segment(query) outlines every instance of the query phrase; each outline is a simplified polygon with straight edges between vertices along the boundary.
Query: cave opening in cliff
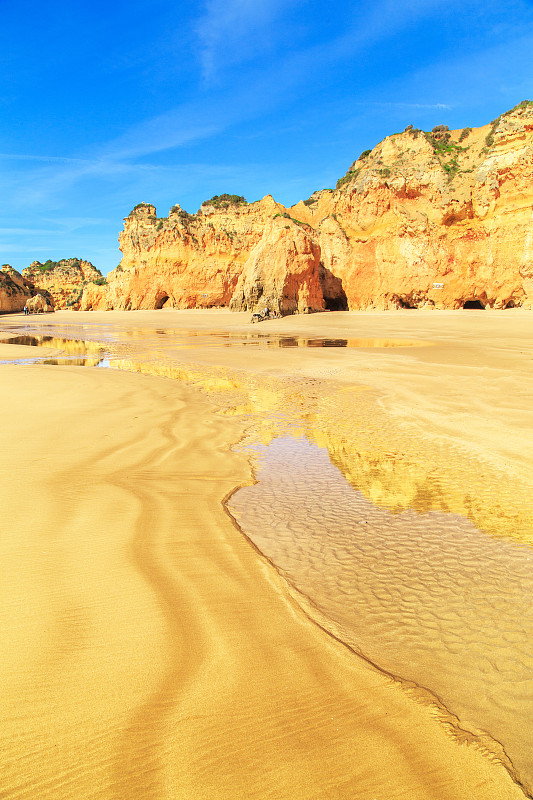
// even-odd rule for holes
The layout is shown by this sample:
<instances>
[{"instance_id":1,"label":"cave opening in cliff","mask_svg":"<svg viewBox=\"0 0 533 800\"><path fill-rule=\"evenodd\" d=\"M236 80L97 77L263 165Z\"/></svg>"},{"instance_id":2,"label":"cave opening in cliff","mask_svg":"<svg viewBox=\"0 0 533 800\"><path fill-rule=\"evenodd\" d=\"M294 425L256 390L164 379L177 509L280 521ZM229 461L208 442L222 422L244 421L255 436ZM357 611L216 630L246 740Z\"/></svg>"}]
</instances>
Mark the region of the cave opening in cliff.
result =
<instances>
[{"instance_id":1,"label":"cave opening in cliff","mask_svg":"<svg viewBox=\"0 0 533 800\"><path fill-rule=\"evenodd\" d=\"M325 309L329 311L345 311L349 310L346 295L343 293L342 295L335 297L324 297Z\"/></svg>"},{"instance_id":2,"label":"cave opening in cliff","mask_svg":"<svg viewBox=\"0 0 533 800\"><path fill-rule=\"evenodd\" d=\"M417 305L409 299L399 297L398 300L399 307L403 309L416 309Z\"/></svg>"},{"instance_id":3,"label":"cave opening in cliff","mask_svg":"<svg viewBox=\"0 0 533 800\"><path fill-rule=\"evenodd\" d=\"M320 262L319 267L319 276L325 310L330 311L348 311L349 309L347 297L342 284L342 280L336 276Z\"/></svg>"},{"instance_id":4,"label":"cave opening in cliff","mask_svg":"<svg viewBox=\"0 0 533 800\"><path fill-rule=\"evenodd\" d=\"M157 310L162 309L170 299L168 295L167 294L157 295L155 302L155 306L153 307Z\"/></svg>"},{"instance_id":5,"label":"cave opening in cliff","mask_svg":"<svg viewBox=\"0 0 533 800\"><path fill-rule=\"evenodd\" d=\"M484 310L485 306L478 300L468 300L463 303L463 309L471 309Z\"/></svg>"}]
</instances>

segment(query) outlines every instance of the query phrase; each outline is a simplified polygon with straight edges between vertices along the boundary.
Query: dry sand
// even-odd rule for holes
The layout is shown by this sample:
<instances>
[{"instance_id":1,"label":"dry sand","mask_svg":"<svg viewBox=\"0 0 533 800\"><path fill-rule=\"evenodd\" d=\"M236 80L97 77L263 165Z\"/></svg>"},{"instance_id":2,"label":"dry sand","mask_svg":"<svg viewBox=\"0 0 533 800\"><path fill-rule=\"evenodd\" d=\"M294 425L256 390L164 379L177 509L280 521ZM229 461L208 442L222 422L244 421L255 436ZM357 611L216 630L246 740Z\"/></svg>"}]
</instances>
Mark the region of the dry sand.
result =
<instances>
[{"instance_id":1,"label":"dry sand","mask_svg":"<svg viewBox=\"0 0 533 800\"><path fill-rule=\"evenodd\" d=\"M245 456L231 450L247 420L215 414L208 398L183 383L117 371L0 364L2 538L0 722L2 757L0 797L126 800L285 798L503 800L525 796L503 767L465 736L462 743L431 707L416 704L398 683L365 663L306 616L277 572L236 529L221 502L237 486L251 481ZM532 465L528 400L533 390L531 370L533 315L518 312L438 314L328 314L263 323L251 331L246 316L219 312L148 312L77 314L65 312L39 320L4 316L0 329L46 324L62 335L73 326L86 325L86 337L98 339L103 330L126 328L273 333L301 336L389 337L433 342L432 347L380 350L303 348L250 350L207 344L172 353L172 338L161 345L175 362L259 373L265 377L291 375L372 386L388 414L432 437L457 440L459 446L526 482ZM14 346L2 344L0 359L9 358Z\"/></svg>"}]
</instances>

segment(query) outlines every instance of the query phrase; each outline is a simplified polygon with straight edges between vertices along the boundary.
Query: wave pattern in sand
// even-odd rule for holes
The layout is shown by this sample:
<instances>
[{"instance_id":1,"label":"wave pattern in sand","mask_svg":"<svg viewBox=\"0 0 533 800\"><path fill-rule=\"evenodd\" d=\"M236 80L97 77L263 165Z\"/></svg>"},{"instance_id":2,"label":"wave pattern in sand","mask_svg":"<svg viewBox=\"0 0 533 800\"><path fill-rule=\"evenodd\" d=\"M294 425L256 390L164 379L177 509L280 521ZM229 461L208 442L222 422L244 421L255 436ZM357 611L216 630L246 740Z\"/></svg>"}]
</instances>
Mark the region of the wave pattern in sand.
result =
<instances>
[{"instance_id":1,"label":"wave pattern in sand","mask_svg":"<svg viewBox=\"0 0 533 800\"><path fill-rule=\"evenodd\" d=\"M321 619L334 633L387 671L432 690L471 732L487 733L504 747L519 773L532 785L530 720L533 714L533 608L533 552L529 546L488 536L461 515L436 511L423 514L409 509L397 514L375 505L360 492L355 491L331 462L327 451L303 439L284 436L259 449L258 484L242 489L231 498L230 510L251 540L322 613Z\"/></svg>"}]
</instances>

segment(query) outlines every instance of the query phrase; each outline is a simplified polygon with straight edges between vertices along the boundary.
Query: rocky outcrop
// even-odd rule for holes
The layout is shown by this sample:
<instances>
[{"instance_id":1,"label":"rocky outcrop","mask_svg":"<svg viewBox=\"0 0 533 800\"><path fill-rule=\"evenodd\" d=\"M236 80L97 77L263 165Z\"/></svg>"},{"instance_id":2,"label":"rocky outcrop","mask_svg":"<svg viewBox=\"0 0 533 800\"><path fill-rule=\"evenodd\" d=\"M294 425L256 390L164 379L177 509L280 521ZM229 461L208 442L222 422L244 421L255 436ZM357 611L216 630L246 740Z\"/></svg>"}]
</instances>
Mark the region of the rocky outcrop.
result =
<instances>
[{"instance_id":1,"label":"rocky outcrop","mask_svg":"<svg viewBox=\"0 0 533 800\"><path fill-rule=\"evenodd\" d=\"M141 308L229 306L234 309L253 309L267 305L284 313L329 309L390 308L533 307L533 102L526 101L485 127L452 132L442 125L427 133L409 127L402 133L389 136L371 150L360 155L334 190L324 190L288 209L269 196L250 204L241 197L223 195L205 203L194 216L175 205L167 217L157 218L155 206L141 202L126 219L119 241L123 256L121 265L108 276L108 286L86 285L80 304L80 308Z\"/></svg>"},{"instance_id":2,"label":"rocky outcrop","mask_svg":"<svg viewBox=\"0 0 533 800\"><path fill-rule=\"evenodd\" d=\"M4 264L0 270L0 313L12 313L22 311L27 301L31 295L31 290L25 283L21 274L8 264Z\"/></svg>"},{"instance_id":3,"label":"rocky outcrop","mask_svg":"<svg viewBox=\"0 0 533 800\"><path fill-rule=\"evenodd\" d=\"M320 259L320 248L307 231L292 221L288 224L282 224L286 220L282 218L267 223L263 235L245 263L231 299L230 307L239 310L253 309L261 305L283 314L287 313L317 311L325 309L321 282Z\"/></svg>"},{"instance_id":4,"label":"rocky outcrop","mask_svg":"<svg viewBox=\"0 0 533 800\"><path fill-rule=\"evenodd\" d=\"M98 287L86 287L80 306L84 309L99 308L113 308L117 309L177 307L182 308L228 306L249 255L264 233L265 223L284 209L268 197L257 203L249 204L243 202L213 205L206 202L197 214L191 215L174 205L167 218L157 219L154 205L140 203L125 220L124 230L119 237L123 258L119 267L108 275L108 288L103 291Z\"/></svg>"},{"instance_id":5,"label":"rocky outcrop","mask_svg":"<svg viewBox=\"0 0 533 800\"><path fill-rule=\"evenodd\" d=\"M105 284L106 280L99 271L90 262L75 258L61 260L56 262L49 260L43 263L36 261L22 271L23 278L32 283L41 293L49 293L53 299L56 308L78 308L83 290L88 284Z\"/></svg>"},{"instance_id":6,"label":"rocky outcrop","mask_svg":"<svg viewBox=\"0 0 533 800\"><path fill-rule=\"evenodd\" d=\"M26 306L29 313L50 313L54 311L54 306L48 302L47 298L40 294L36 294L27 301Z\"/></svg>"},{"instance_id":7,"label":"rocky outcrop","mask_svg":"<svg viewBox=\"0 0 533 800\"><path fill-rule=\"evenodd\" d=\"M30 299L37 295L38 291L33 283L8 264L4 264L0 270L0 313L16 313L22 311ZM49 310L54 310L54 301L50 293L45 290L40 290L40 293Z\"/></svg>"}]
</instances>

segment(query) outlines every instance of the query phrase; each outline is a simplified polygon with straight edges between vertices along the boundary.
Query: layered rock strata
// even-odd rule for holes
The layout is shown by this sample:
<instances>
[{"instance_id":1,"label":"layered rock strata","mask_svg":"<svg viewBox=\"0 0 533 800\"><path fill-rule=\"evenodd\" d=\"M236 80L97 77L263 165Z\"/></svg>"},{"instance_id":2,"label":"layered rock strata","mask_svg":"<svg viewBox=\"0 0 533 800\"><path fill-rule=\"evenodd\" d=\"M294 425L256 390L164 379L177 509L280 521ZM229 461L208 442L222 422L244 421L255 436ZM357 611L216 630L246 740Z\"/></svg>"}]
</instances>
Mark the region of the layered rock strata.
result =
<instances>
[{"instance_id":1,"label":"layered rock strata","mask_svg":"<svg viewBox=\"0 0 533 800\"><path fill-rule=\"evenodd\" d=\"M69 258L55 262L50 260L43 263L36 261L22 271L23 278L32 283L44 295L47 291L53 298L55 307L60 309L70 307L75 309L79 308L82 293L86 285L93 282L97 284L105 284L105 279L100 271L93 266L90 262L75 258Z\"/></svg>"},{"instance_id":2,"label":"layered rock strata","mask_svg":"<svg viewBox=\"0 0 533 800\"><path fill-rule=\"evenodd\" d=\"M441 125L428 134L409 126L404 132L387 137L372 150L360 155L334 189L321 191L288 209L269 196L249 205L242 197L222 196L203 204L195 215L174 206L167 217L157 218L155 206L142 202L128 215L119 240L123 256L120 266L108 276L108 285L87 284L82 294L80 308L176 308L228 306L239 311L267 306L285 313L330 309L449 308L473 307L486 308L533 307L533 102L526 101L485 127L452 131Z\"/></svg>"}]
</instances>

